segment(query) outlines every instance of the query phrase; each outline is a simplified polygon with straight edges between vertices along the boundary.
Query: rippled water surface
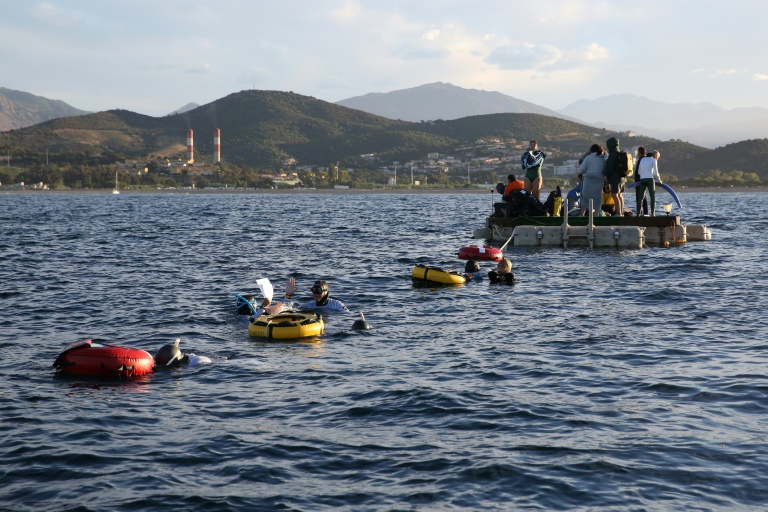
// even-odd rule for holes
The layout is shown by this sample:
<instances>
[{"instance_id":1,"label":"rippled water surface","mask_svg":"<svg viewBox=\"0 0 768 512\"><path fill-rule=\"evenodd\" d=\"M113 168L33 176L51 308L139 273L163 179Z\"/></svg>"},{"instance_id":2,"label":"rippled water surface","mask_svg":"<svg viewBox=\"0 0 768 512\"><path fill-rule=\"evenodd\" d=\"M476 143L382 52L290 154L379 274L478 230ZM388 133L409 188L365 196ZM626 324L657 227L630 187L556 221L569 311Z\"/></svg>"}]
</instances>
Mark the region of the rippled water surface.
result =
<instances>
[{"instance_id":1,"label":"rippled water surface","mask_svg":"<svg viewBox=\"0 0 768 512\"><path fill-rule=\"evenodd\" d=\"M768 499L768 369L765 193L683 193L683 222L708 225L714 240L665 249L507 248L519 282L513 287L489 285L487 280L449 288L413 287L410 276L415 263L462 269L456 253L491 211L491 194L25 194L0 194L0 510L682 510L764 510ZM353 332L354 314L329 314L324 336L302 342L266 342L247 335L247 320L234 314L232 292L253 293L256 279L267 276L280 291L289 275L296 276L305 299L315 278L329 280L332 294L356 311L363 310L373 329ZM154 352L178 336L183 351L211 357L212 364L161 371L124 383L57 376L50 365L65 345L84 337Z\"/></svg>"}]
</instances>

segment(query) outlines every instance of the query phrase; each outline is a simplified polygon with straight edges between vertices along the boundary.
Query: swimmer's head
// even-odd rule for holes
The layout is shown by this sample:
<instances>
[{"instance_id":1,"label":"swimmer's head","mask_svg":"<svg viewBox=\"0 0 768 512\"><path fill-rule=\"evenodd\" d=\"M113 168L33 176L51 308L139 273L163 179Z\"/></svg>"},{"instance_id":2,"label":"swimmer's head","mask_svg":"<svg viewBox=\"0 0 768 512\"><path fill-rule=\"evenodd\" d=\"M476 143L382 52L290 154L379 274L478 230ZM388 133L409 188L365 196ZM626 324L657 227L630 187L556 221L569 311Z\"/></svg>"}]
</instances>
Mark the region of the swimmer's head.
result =
<instances>
[{"instance_id":1,"label":"swimmer's head","mask_svg":"<svg viewBox=\"0 0 768 512\"><path fill-rule=\"evenodd\" d=\"M159 349L154 358L156 366L172 366L182 364L186 362L187 358L178 347L181 339L177 338L174 343L165 345Z\"/></svg>"},{"instance_id":2,"label":"swimmer's head","mask_svg":"<svg viewBox=\"0 0 768 512\"><path fill-rule=\"evenodd\" d=\"M329 292L329 286L327 282L323 280L317 280L311 288L311 292L315 298L327 296Z\"/></svg>"}]
</instances>

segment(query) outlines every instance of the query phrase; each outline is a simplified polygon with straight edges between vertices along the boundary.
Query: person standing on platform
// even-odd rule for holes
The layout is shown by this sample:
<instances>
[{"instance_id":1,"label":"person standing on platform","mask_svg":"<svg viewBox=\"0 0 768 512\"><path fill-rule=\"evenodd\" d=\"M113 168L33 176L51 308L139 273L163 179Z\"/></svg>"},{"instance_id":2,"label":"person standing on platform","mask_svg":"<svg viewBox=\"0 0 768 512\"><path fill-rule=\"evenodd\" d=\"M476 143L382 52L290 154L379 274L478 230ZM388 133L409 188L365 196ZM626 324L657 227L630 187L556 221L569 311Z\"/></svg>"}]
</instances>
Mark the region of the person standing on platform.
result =
<instances>
[{"instance_id":1,"label":"person standing on platform","mask_svg":"<svg viewBox=\"0 0 768 512\"><path fill-rule=\"evenodd\" d=\"M580 169L583 176L581 198L580 197L581 215L588 215L590 199L592 202L592 210L599 213L601 209L602 190L605 179L604 177L605 161L603 148L597 144L593 144L590 148L590 154L584 158L580 166Z\"/></svg>"},{"instance_id":2,"label":"person standing on platform","mask_svg":"<svg viewBox=\"0 0 768 512\"><path fill-rule=\"evenodd\" d=\"M541 170L543 163L546 158L546 154L539 150L537 141L533 140L529 144L529 149L521 156L521 163L522 167L526 172L524 179L524 190L532 195L538 201L540 201L540 192L543 180Z\"/></svg>"},{"instance_id":3,"label":"person standing on platform","mask_svg":"<svg viewBox=\"0 0 768 512\"><path fill-rule=\"evenodd\" d=\"M622 216L624 211L623 188L626 180L621 174L619 169L620 147L619 139L612 137L606 141L608 152L608 156L605 165L604 174L608 181L614 201L615 207L614 216Z\"/></svg>"},{"instance_id":4,"label":"person standing on platform","mask_svg":"<svg viewBox=\"0 0 768 512\"><path fill-rule=\"evenodd\" d=\"M640 179L639 187L640 191L637 196L637 215L640 216L642 201L644 199L646 190L648 191L650 206L650 216L655 216L655 207L656 203L655 196L655 186L657 182L660 186L662 183L658 169L658 161L660 157L660 153L657 149L650 153L650 157L646 157L641 160L638 165L638 172Z\"/></svg>"}]
</instances>

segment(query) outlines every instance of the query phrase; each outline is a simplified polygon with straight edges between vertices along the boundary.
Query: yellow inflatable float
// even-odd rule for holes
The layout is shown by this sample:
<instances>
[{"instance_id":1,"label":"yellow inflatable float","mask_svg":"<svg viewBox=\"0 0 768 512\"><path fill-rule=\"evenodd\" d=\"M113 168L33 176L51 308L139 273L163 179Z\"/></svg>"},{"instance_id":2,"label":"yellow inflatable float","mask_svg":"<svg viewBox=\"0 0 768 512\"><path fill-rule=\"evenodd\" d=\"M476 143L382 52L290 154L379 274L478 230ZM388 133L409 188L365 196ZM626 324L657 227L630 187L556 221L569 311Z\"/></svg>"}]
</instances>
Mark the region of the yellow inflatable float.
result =
<instances>
[{"instance_id":1,"label":"yellow inflatable float","mask_svg":"<svg viewBox=\"0 0 768 512\"><path fill-rule=\"evenodd\" d=\"M251 319L248 328L249 336L274 339L286 339L308 337L320 335L324 333L324 323L321 317L314 313L290 312L286 312L275 315L260 315L259 317Z\"/></svg>"},{"instance_id":2,"label":"yellow inflatable float","mask_svg":"<svg viewBox=\"0 0 768 512\"><path fill-rule=\"evenodd\" d=\"M463 274L457 271L449 270L444 270L437 267L428 266L417 264L412 271L412 279L417 282L422 281L427 281L435 283L454 285L463 284L467 281Z\"/></svg>"}]
</instances>

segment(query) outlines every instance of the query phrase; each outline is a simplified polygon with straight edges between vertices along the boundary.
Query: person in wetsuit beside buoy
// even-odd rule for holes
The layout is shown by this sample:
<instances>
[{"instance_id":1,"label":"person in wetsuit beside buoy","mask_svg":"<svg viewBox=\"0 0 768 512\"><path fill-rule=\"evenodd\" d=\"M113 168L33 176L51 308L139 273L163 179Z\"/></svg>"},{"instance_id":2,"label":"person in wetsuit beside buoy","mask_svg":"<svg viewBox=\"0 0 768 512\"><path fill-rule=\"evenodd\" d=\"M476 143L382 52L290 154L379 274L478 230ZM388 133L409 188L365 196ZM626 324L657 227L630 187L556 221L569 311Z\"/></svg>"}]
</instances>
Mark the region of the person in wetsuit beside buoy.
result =
<instances>
[{"instance_id":1,"label":"person in wetsuit beside buoy","mask_svg":"<svg viewBox=\"0 0 768 512\"><path fill-rule=\"evenodd\" d=\"M271 301L265 297L261 305L253 315L257 317L265 312L269 315L278 313L284 310L313 310L323 312L329 311L350 312L344 303L339 300L329 296L329 286L327 282L323 280L315 281L311 289L313 299L302 303L296 304L291 301L294 293L298 290L298 286L294 277L290 277L286 285L285 292L285 298L288 303L284 306L282 302L270 306Z\"/></svg>"},{"instance_id":2,"label":"person in wetsuit beside buoy","mask_svg":"<svg viewBox=\"0 0 768 512\"><path fill-rule=\"evenodd\" d=\"M481 269L479 264L475 259L471 259L466 262L464 272L464 276L467 282L481 280L482 276Z\"/></svg>"},{"instance_id":3,"label":"person in wetsuit beside buoy","mask_svg":"<svg viewBox=\"0 0 768 512\"><path fill-rule=\"evenodd\" d=\"M251 295L244 295L241 299L239 296L236 305L238 315L251 315L254 309L256 309L256 304L255 306L256 298Z\"/></svg>"},{"instance_id":4,"label":"person in wetsuit beside buoy","mask_svg":"<svg viewBox=\"0 0 768 512\"><path fill-rule=\"evenodd\" d=\"M512 272L512 262L508 259L504 259L497 263L497 269L489 272L488 277L491 284L514 284L515 280L515 276Z\"/></svg>"},{"instance_id":5,"label":"person in wetsuit beside buoy","mask_svg":"<svg viewBox=\"0 0 768 512\"><path fill-rule=\"evenodd\" d=\"M343 302L329 296L329 286L327 282L323 280L319 280L314 282L311 288L313 299L296 305L299 309L307 309L327 311L339 311L348 312L350 311ZM285 299L290 300L295 292L299 289L294 277L290 277L286 285L285 294Z\"/></svg>"},{"instance_id":6,"label":"person in wetsuit beside buoy","mask_svg":"<svg viewBox=\"0 0 768 512\"><path fill-rule=\"evenodd\" d=\"M329 286L327 282L323 280L315 281L310 290L313 296L312 300L297 304L291 302L294 293L298 290L298 286L294 277L290 277L286 285L285 292L285 298L288 302L284 305L280 302L270 307L271 301L265 297L260 307L254 316L258 316L264 312L268 315L279 313L285 310L313 310L317 312L351 312L344 303L337 299L330 297L329 292ZM366 320L362 311L359 311L360 318L354 322L352 328L355 330L369 330L370 326Z\"/></svg>"},{"instance_id":7,"label":"person in wetsuit beside buoy","mask_svg":"<svg viewBox=\"0 0 768 512\"><path fill-rule=\"evenodd\" d=\"M211 363L211 359L205 356L198 356L194 354L183 354L179 347L180 340L178 337L174 343L163 345L154 356L155 366L158 367L187 366L196 366Z\"/></svg>"},{"instance_id":8,"label":"person in wetsuit beside buoy","mask_svg":"<svg viewBox=\"0 0 768 512\"><path fill-rule=\"evenodd\" d=\"M238 315L250 315L254 317L257 317L263 314L271 315L279 313L285 309L282 301L271 305L271 301L265 298L259 306L256 306L254 297L246 294L246 296L238 297L236 304ZM247 302L243 302L242 298L248 301Z\"/></svg>"}]
</instances>

